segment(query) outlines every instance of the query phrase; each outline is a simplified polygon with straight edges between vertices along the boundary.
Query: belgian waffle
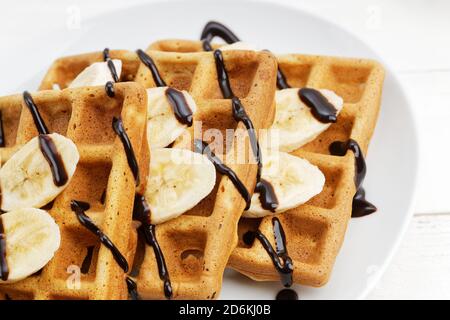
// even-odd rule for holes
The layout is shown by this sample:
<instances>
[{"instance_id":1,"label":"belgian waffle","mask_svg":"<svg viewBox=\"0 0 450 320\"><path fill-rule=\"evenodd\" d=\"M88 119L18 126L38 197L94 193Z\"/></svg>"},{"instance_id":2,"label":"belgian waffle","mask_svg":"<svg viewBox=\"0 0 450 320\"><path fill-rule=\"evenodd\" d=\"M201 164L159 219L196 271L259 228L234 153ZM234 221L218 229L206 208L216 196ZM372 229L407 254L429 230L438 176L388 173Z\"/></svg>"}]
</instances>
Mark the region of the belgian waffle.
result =
<instances>
[{"instance_id":1,"label":"belgian waffle","mask_svg":"<svg viewBox=\"0 0 450 320\"><path fill-rule=\"evenodd\" d=\"M350 151L344 156L334 156L329 154L329 145L335 141L344 141L352 139L359 143L362 151L365 155L377 120L384 77L383 68L376 62L371 60L290 54L277 57L279 67L284 74L290 86L299 88L306 87L331 89L344 99L344 107L336 122L313 141L296 150L292 154L306 159L319 167L326 177L326 182L322 192L303 205L278 215L286 235L287 249L294 265L293 278L294 282L312 286L323 286L329 279L335 259L342 243L348 222L352 212L352 201L356 191L355 184L355 157ZM239 241L229 260L229 266L255 280L264 281L277 281L280 277L266 251L258 240L246 245L242 238L249 231L260 230L275 247L272 216L259 219L241 218L238 229ZM150 49L165 52L203 52L202 42L183 40L162 40L151 45Z\"/></svg>"},{"instance_id":2,"label":"belgian waffle","mask_svg":"<svg viewBox=\"0 0 450 320\"><path fill-rule=\"evenodd\" d=\"M67 187L52 203L45 207L60 227L61 235L61 245L52 260L39 272L17 283L0 285L0 290L7 298L16 299L126 299L128 295L124 272L116 262L111 252L101 244L98 238L80 224L70 206L72 200L84 201L91 204L87 214L93 221L113 242L131 264L133 260L138 235L133 230L131 220L136 183L120 138L114 133L112 125L113 117L121 117L127 134L133 146L143 177L148 175L149 150L146 141L146 93L142 87L134 83L119 83L115 85L115 94L113 98L107 96L104 87L93 87L59 90L47 90L34 93L32 97L50 132L57 132L73 140L80 154L80 159L72 179ZM0 148L1 160L5 163L17 149L38 134L30 112L24 102L22 95L13 95L0 98L0 109L2 113L5 142L5 147ZM144 189L146 179L141 179L138 190ZM60 78L62 87L66 83Z\"/></svg>"},{"instance_id":3,"label":"belgian waffle","mask_svg":"<svg viewBox=\"0 0 450 320\"><path fill-rule=\"evenodd\" d=\"M228 177L218 175L215 189L196 206L181 216L177 218L156 226L156 235L166 260L173 289L173 298L186 299L190 298L213 299L219 295L223 273L229 257L237 242L237 224L246 204L241 195ZM161 52L146 50L147 54L152 58L166 84L179 90L187 90L196 101L197 111L194 115L194 121L201 121L202 131L212 128L220 130L225 138L225 130L238 128L245 132L245 127L233 119L231 103L231 99L223 99L217 77L215 61L212 53L181 53ZM276 61L270 53L242 52L224 52L223 56L233 92L239 97L256 130L269 127L274 117L274 98L276 75ZM139 293L145 298L164 298L163 285L158 276L158 268L152 248L146 247L143 251L137 253L141 260L136 275ZM257 164L250 161L240 164L231 163L225 154L217 154L224 157L224 162L235 172L248 190L253 190L256 182ZM135 81L149 88L156 86L150 71L143 63L137 73ZM173 148L193 148L194 127L190 127L188 134L174 142ZM231 143L233 147L236 136Z\"/></svg>"}]
</instances>

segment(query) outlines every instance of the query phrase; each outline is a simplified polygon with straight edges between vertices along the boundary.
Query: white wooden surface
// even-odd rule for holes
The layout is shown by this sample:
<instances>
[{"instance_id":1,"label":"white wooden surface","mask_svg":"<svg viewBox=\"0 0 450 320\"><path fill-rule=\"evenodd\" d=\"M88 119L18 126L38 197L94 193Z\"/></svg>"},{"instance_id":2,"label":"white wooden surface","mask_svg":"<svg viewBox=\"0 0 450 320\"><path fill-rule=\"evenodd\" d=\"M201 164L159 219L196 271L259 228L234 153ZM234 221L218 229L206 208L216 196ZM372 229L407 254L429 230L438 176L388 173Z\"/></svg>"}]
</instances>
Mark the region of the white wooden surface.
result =
<instances>
[{"instance_id":1,"label":"white wooden surface","mask_svg":"<svg viewBox=\"0 0 450 320\"><path fill-rule=\"evenodd\" d=\"M450 2L443 0L414 0L410 1L366 0L320 0L310 1L280 0L276 2L303 9L330 20L351 31L370 44L398 73L413 102L421 137L421 172L415 214L402 245L384 276L369 298L374 299L417 299L440 298L450 299L450 214L449 189L446 182L450 180L450 153L448 149L450 136ZM75 0L68 2L58 0L38 1L15 0L3 3L0 13L0 46L3 59L0 63L2 70L6 70L11 62L21 64L23 69L34 73L40 69L29 60L15 61L13 56L25 49L27 39L36 37L45 38L45 32L53 28L70 27L74 14L82 20L103 12L130 5L144 2L144 0L113 0L105 1ZM21 85L8 83L8 78L2 75L0 82L1 94L7 93L2 89Z\"/></svg>"}]
</instances>

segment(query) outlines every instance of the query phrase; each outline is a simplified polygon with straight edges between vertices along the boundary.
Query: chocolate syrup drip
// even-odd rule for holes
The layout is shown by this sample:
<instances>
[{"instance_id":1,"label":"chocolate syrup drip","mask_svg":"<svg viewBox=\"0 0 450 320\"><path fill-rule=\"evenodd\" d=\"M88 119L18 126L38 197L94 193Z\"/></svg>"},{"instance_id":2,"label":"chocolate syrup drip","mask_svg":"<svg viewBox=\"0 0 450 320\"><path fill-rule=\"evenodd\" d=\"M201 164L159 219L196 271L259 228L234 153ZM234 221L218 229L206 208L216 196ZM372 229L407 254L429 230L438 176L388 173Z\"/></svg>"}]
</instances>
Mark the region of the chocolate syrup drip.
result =
<instances>
[{"instance_id":1,"label":"chocolate syrup drip","mask_svg":"<svg viewBox=\"0 0 450 320\"><path fill-rule=\"evenodd\" d=\"M255 191L260 193L260 199L262 207L267 210L274 211L278 206L278 201L273 188L268 181L261 183L262 158L260 149L255 130L252 122L240 100L240 99L233 94L230 84L228 74L225 67L222 52L219 50L215 50L214 54L219 84L224 98L228 99L232 98L232 110L234 119L238 122L242 122L246 128L248 132L253 153L256 159L258 165L257 182ZM247 210L249 207L249 202L247 202Z\"/></svg>"},{"instance_id":2,"label":"chocolate syrup drip","mask_svg":"<svg viewBox=\"0 0 450 320\"><path fill-rule=\"evenodd\" d=\"M291 289L289 289L285 288L278 292L277 297L276 295L276 300L298 300L298 296L297 292Z\"/></svg>"},{"instance_id":3,"label":"chocolate syrup drip","mask_svg":"<svg viewBox=\"0 0 450 320\"><path fill-rule=\"evenodd\" d=\"M359 145L354 139L350 139L347 141L336 141L330 144L329 148L330 154L338 156L343 156L346 154L347 150L351 150L354 154L355 158L355 176L354 180L356 189L356 193L353 199L352 208L352 216L353 218L366 216L377 211L376 207L365 199L365 191L362 186L366 173L367 169L364 157Z\"/></svg>"},{"instance_id":4,"label":"chocolate syrup drip","mask_svg":"<svg viewBox=\"0 0 450 320\"><path fill-rule=\"evenodd\" d=\"M189 106L183 93L173 88L168 87L165 92L165 93L174 112L175 116L179 122L188 126L188 127L192 126L193 122L193 115L192 111Z\"/></svg>"},{"instance_id":5,"label":"chocolate syrup drip","mask_svg":"<svg viewBox=\"0 0 450 320\"><path fill-rule=\"evenodd\" d=\"M201 34L202 45L204 51L213 51L211 44L212 39L217 36L229 44L231 44L240 41L240 40L229 28L222 24L218 22L214 21L209 21L205 26ZM290 88L286 80L286 78L281 69L278 66L277 75L277 85L278 89L285 89Z\"/></svg>"},{"instance_id":6,"label":"chocolate syrup drip","mask_svg":"<svg viewBox=\"0 0 450 320\"><path fill-rule=\"evenodd\" d=\"M303 103L304 103L310 108L313 115L317 120L323 123L335 123L337 120L337 111L335 107L329 102L325 96L316 89L308 88L301 88L298 92L299 97Z\"/></svg>"},{"instance_id":7,"label":"chocolate syrup drip","mask_svg":"<svg viewBox=\"0 0 450 320\"><path fill-rule=\"evenodd\" d=\"M38 109L31 96L29 92L25 91L23 93L23 98L27 107L31 113L36 127L39 133L38 137L40 149L44 157L49 164L53 177L54 184L57 186L62 186L68 182L68 176L61 156L58 152L55 144L49 135L48 137L49 131L47 127L46 127L45 123L40 114Z\"/></svg>"},{"instance_id":8,"label":"chocolate syrup drip","mask_svg":"<svg viewBox=\"0 0 450 320\"><path fill-rule=\"evenodd\" d=\"M143 234L147 244L153 248L157 262L158 270L160 279L163 281L165 298L170 299L173 294L173 290L171 284L169 273L167 268L165 260L164 255L160 247L156 237L156 226L150 223L150 208L147 203L144 196L136 193L135 197L133 213L133 219L141 222L139 229Z\"/></svg>"},{"instance_id":9,"label":"chocolate syrup drip","mask_svg":"<svg viewBox=\"0 0 450 320\"><path fill-rule=\"evenodd\" d=\"M5 140L4 136L3 121L2 113L0 110L0 147L5 147Z\"/></svg>"},{"instance_id":10,"label":"chocolate syrup drip","mask_svg":"<svg viewBox=\"0 0 450 320\"><path fill-rule=\"evenodd\" d=\"M65 168L63 160L61 156L58 152L56 146L50 136L41 134L38 137L40 149L44 157L47 161L49 163L53 178L53 181L56 186L62 186L66 184L68 180L68 176Z\"/></svg>"},{"instance_id":11,"label":"chocolate syrup drip","mask_svg":"<svg viewBox=\"0 0 450 320\"><path fill-rule=\"evenodd\" d=\"M262 179L261 176L262 165L261 158L262 158L259 144L256 135L256 131L251 120L247 114L244 108L238 97L233 97L232 100L233 118L238 122L242 122L245 126L247 130L250 140L251 147L256 159L258 166L257 181L256 185L255 192L259 193L259 197L262 207L266 210L274 212L277 207L278 207L279 203L272 185L267 181Z\"/></svg>"},{"instance_id":12,"label":"chocolate syrup drip","mask_svg":"<svg viewBox=\"0 0 450 320\"><path fill-rule=\"evenodd\" d=\"M126 132L122 121L120 117L119 118L113 117L112 125L115 132L119 137L124 147L126 154L128 164L132 172L135 179L136 185L139 185L140 181L139 174L139 169L137 160L130 140Z\"/></svg>"},{"instance_id":13,"label":"chocolate syrup drip","mask_svg":"<svg viewBox=\"0 0 450 320\"><path fill-rule=\"evenodd\" d=\"M44 121L41 116L37 107L32 98L32 97L28 91L24 91L23 94L23 98L26 105L30 112L31 112L33 119L34 122L39 134L49 134L49 131L46 126Z\"/></svg>"},{"instance_id":14,"label":"chocolate syrup drip","mask_svg":"<svg viewBox=\"0 0 450 320\"><path fill-rule=\"evenodd\" d=\"M228 74L226 70L222 53L219 49L218 49L214 51L214 55L216 68L218 79L219 84L222 94L225 99L230 99L234 97L230 84Z\"/></svg>"},{"instance_id":15,"label":"chocolate syrup drip","mask_svg":"<svg viewBox=\"0 0 450 320\"><path fill-rule=\"evenodd\" d=\"M110 57L109 50L109 48L105 48L103 51L103 58L105 62L107 62L108 67L111 73L112 79L113 77L114 82L119 82L119 78L114 64Z\"/></svg>"},{"instance_id":16,"label":"chocolate syrup drip","mask_svg":"<svg viewBox=\"0 0 450 320\"><path fill-rule=\"evenodd\" d=\"M0 266L1 280L5 281L8 279L9 273L9 268L7 263L6 254L6 236L3 224L2 218L0 215Z\"/></svg>"},{"instance_id":17,"label":"chocolate syrup drip","mask_svg":"<svg viewBox=\"0 0 450 320\"><path fill-rule=\"evenodd\" d=\"M285 76L281 70L279 66L278 65L277 72L277 88L281 90L282 89L286 89L290 88L289 84L288 84Z\"/></svg>"},{"instance_id":18,"label":"chocolate syrup drip","mask_svg":"<svg viewBox=\"0 0 450 320\"><path fill-rule=\"evenodd\" d=\"M86 274L88 273L92 262L92 259L95 246L88 246L87 249L87 253L81 265L80 269L81 273Z\"/></svg>"},{"instance_id":19,"label":"chocolate syrup drip","mask_svg":"<svg viewBox=\"0 0 450 320\"><path fill-rule=\"evenodd\" d=\"M273 248L270 242L262 232L258 230L256 231L248 231L244 236L244 242L250 245L256 237L259 240L269 255L274 265L280 276L280 279L284 287L290 287L293 282L292 275L294 268L292 260L289 256L287 252L285 234L281 224L278 218L274 217L272 220L276 249Z\"/></svg>"},{"instance_id":20,"label":"chocolate syrup drip","mask_svg":"<svg viewBox=\"0 0 450 320\"><path fill-rule=\"evenodd\" d=\"M107 81L105 85L105 90L108 96L110 97L114 97L115 95L114 83L111 81Z\"/></svg>"},{"instance_id":21,"label":"chocolate syrup drip","mask_svg":"<svg viewBox=\"0 0 450 320\"><path fill-rule=\"evenodd\" d=\"M110 238L101 231L85 213L85 207L86 209L85 203L73 200L71 202L71 207L72 211L76 214L78 219L81 224L98 237L101 243L110 250L114 258L118 264L123 270L126 274L129 268L128 263L126 259L119 250L110 239Z\"/></svg>"},{"instance_id":22,"label":"chocolate syrup drip","mask_svg":"<svg viewBox=\"0 0 450 320\"><path fill-rule=\"evenodd\" d=\"M198 139L194 139L194 148L197 153L205 154L208 158L214 165L217 171L222 174L227 176L232 182L245 201L246 205L245 211L249 208L251 203L251 196L247 190L245 186L233 170L226 165L212 152L207 143Z\"/></svg>"},{"instance_id":23,"label":"chocolate syrup drip","mask_svg":"<svg viewBox=\"0 0 450 320\"><path fill-rule=\"evenodd\" d=\"M218 22L214 21L209 21L205 26L201 34L201 39L203 42L203 49L206 51L212 51L211 42L213 38L217 36L221 38L229 44L240 41L240 39L228 28L222 24Z\"/></svg>"},{"instance_id":24,"label":"chocolate syrup drip","mask_svg":"<svg viewBox=\"0 0 450 320\"><path fill-rule=\"evenodd\" d=\"M166 84L159 73L158 69L152 58L146 53L143 50L139 49L136 51L138 56L141 61L146 67L150 69L151 73L152 73L153 79L157 87L163 87L167 86Z\"/></svg>"},{"instance_id":25,"label":"chocolate syrup drip","mask_svg":"<svg viewBox=\"0 0 450 320\"><path fill-rule=\"evenodd\" d=\"M127 277L126 280L127 287L131 300L141 300L141 299L138 293L137 288L136 282L129 277Z\"/></svg>"}]
</instances>

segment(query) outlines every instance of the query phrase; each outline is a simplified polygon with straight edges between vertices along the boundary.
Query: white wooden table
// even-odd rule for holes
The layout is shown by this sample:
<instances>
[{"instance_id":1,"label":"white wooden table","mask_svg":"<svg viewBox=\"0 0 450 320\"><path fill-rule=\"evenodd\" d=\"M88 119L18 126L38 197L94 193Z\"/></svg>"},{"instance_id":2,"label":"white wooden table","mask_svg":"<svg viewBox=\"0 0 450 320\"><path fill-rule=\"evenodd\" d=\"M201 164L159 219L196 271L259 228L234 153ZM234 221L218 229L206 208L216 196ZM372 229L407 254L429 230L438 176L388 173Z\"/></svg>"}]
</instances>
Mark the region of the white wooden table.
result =
<instances>
[{"instance_id":1,"label":"white wooden table","mask_svg":"<svg viewBox=\"0 0 450 320\"><path fill-rule=\"evenodd\" d=\"M400 249L378 285L368 298L375 299L416 299L441 298L450 299L450 212L449 189L446 184L450 179L450 153L448 149L450 134L450 2L443 0L426 1L420 0L405 1L369 0L318 0L312 1L278 0L280 2L306 10L330 20L351 31L370 44L398 73L412 100L417 117L422 145L421 154L421 173L415 215ZM3 3L0 13L0 46L3 60L0 64L4 72L10 63L20 63L21 70L35 73L41 69L28 60L15 61L13 55L27 48L26 39L45 36L46 30L78 23L77 18L85 19L100 13L127 5L144 2L144 0L111 0L107 1L74 0L67 2L58 0L32 1L15 0ZM1 76L0 81L0 93L6 95L5 88L19 87L20 83L8 83L8 77Z\"/></svg>"}]
</instances>

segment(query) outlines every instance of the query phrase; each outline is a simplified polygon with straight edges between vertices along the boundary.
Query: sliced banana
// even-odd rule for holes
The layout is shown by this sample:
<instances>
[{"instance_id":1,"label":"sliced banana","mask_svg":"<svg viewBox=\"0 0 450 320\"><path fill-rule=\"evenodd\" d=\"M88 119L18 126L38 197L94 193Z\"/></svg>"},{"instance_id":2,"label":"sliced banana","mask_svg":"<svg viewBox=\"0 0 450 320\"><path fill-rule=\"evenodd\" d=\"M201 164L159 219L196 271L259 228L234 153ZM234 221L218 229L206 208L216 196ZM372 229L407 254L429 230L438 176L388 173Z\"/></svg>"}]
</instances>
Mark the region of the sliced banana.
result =
<instances>
[{"instance_id":1,"label":"sliced banana","mask_svg":"<svg viewBox=\"0 0 450 320\"><path fill-rule=\"evenodd\" d=\"M148 103L148 108L147 137L150 148L163 148L169 145L184 132L187 127L187 125L180 123L177 119L170 103L166 95L166 91L168 87L159 87L147 89ZM193 114L195 114L197 107L195 102L191 95L186 91L181 91L187 103Z\"/></svg>"},{"instance_id":2,"label":"sliced banana","mask_svg":"<svg viewBox=\"0 0 450 320\"><path fill-rule=\"evenodd\" d=\"M290 88L277 91L275 96L276 102L276 111L274 123L266 136L262 136L260 142L265 148L276 149L287 152L291 152L313 140L330 126L332 123L323 123L317 120L311 113L311 109L302 102L299 97L297 88ZM338 114L342 110L343 104L343 99L330 90L324 89L319 90L336 109Z\"/></svg>"},{"instance_id":3,"label":"sliced banana","mask_svg":"<svg viewBox=\"0 0 450 320\"><path fill-rule=\"evenodd\" d=\"M325 177L318 167L312 164L306 160L286 153L273 150L264 150L262 154L263 165L262 172L262 178L270 183L274 189L278 202L278 206L275 213L280 213L299 206L321 192L325 182ZM262 208L259 198L259 194L256 193L252 196L250 209L244 212L243 216L253 218L262 217L274 214L274 212L269 211Z\"/></svg>"},{"instance_id":4,"label":"sliced banana","mask_svg":"<svg viewBox=\"0 0 450 320\"><path fill-rule=\"evenodd\" d=\"M95 62L83 70L72 82L69 86L69 88L74 88L86 86L96 86L105 85L109 81L114 81L110 70L108 66L107 62ZM117 59L113 59L112 61L116 70L117 75L120 78L122 66L122 61Z\"/></svg>"},{"instance_id":5,"label":"sliced banana","mask_svg":"<svg viewBox=\"0 0 450 320\"><path fill-rule=\"evenodd\" d=\"M220 48L221 51L234 50L256 51L258 51L258 49L252 44L250 44L246 42L239 41L231 44L225 45L221 47Z\"/></svg>"},{"instance_id":6,"label":"sliced banana","mask_svg":"<svg viewBox=\"0 0 450 320\"><path fill-rule=\"evenodd\" d=\"M57 186L54 184L53 177L50 166L40 149L38 137L33 138L13 155L4 165L0 170L0 183L2 195L1 209L5 211L29 207L39 208L50 202L60 193L65 189L74 173L79 159L79 153L74 143L69 139L57 133L48 134L54 143L64 165L69 180L62 186Z\"/></svg>"},{"instance_id":7,"label":"sliced banana","mask_svg":"<svg viewBox=\"0 0 450 320\"><path fill-rule=\"evenodd\" d=\"M9 283L21 280L35 273L45 266L52 258L60 245L60 231L58 226L50 215L44 210L33 208L26 208L11 211L1 215L1 219L4 227L6 246L6 261L9 272L7 280L5 281L0 280L0 283Z\"/></svg>"},{"instance_id":8,"label":"sliced banana","mask_svg":"<svg viewBox=\"0 0 450 320\"><path fill-rule=\"evenodd\" d=\"M149 179L145 193L145 197L151 209L151 223L158 224L177 217L192 208L211 192L214 187L216 180L216 173L214 165L208 160L206 156L186 149L169 148L153 149L150 165Z\"/></svg>"}]
</instances>

